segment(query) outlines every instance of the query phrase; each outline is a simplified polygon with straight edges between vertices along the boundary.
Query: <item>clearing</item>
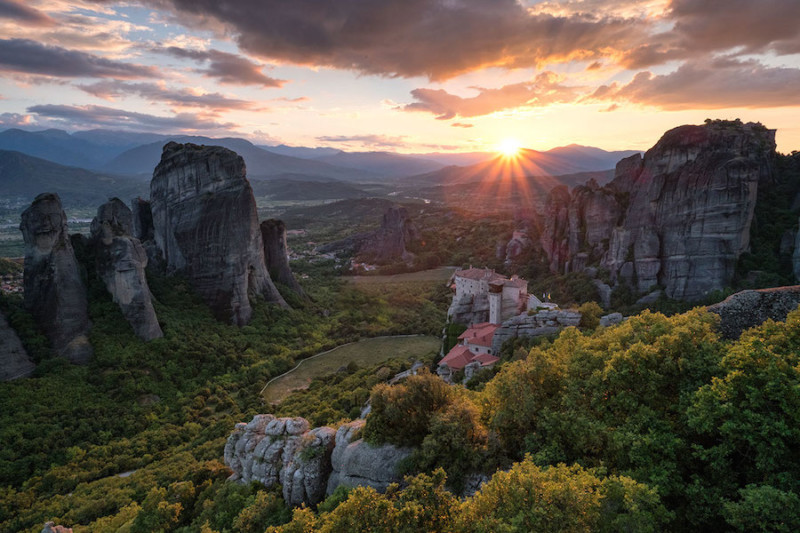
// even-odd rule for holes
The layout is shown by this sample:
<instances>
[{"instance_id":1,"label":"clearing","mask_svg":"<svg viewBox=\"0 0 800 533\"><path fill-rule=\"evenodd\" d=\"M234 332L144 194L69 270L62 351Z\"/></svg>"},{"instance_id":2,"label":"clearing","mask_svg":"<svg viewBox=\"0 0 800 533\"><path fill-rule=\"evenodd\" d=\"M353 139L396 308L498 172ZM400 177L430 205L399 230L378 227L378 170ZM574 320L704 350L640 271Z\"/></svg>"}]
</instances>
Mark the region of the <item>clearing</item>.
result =
<instances>
[{"instance_id":1,"label":"clearing","mask_svg":"<svg viewBox=\"0 0 800 533\"><path fill-rule=\"evenodd\" d=\"M420 335L418 336L398 336L370 338L335 348L301 361L297 367L268 383L262 392L262 397L267 404L278 403L292 391L307 388L313 379L333 373L352 362L362 367L375 365L392 358L410 358L429 359L440 349L440 338Z\"/></svg>"}]
</instances>

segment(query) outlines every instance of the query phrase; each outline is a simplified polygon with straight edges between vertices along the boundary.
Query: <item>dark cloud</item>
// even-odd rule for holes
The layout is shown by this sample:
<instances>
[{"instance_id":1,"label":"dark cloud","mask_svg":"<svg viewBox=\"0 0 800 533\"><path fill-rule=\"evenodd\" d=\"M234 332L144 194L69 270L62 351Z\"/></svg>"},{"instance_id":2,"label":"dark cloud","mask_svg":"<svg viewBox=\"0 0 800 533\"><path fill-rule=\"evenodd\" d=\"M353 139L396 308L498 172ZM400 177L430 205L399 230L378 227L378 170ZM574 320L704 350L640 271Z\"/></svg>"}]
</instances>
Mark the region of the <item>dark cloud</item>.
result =
<instances>
[{"instance_id":1,"label":"dark cloud","mask_svg":"<svg viewBox=\"0 0 800 533\"><path fill-rule=\"evenodd\" d=\"M153 67L127 63L106 59L90 54L54 46L48 46L28 39L0 39L0 71L5 71L61 77L107 77L121 79L129 79L156 76L157 72Z\"/></svg>"},{"instance_id":2,"label":"dark cloud","mask_svg":"<svg viewBox=\"0 0 800 533\"><path fill-rule=\"evenodd\" d=\"M31 115L26 115L15 113L0 113L0 127L7 128L31 126Z\"/></svg>"},{"instance_id":3,"label":"dark cloud","mask_svg":"<svg viewBox=\"0 0 800 533\"><path fill-rule=\"evenodd\" d=\"M545 72L538 75L534 81L507 85L497 89L478 88L480 93L475 97L465 98L451 94L441 89L415 89L410 93L418 102L405 105L401 109L408 111L421 111L435 114L437 119L446 120L456 117L473 117L522 106L542 106L553 103L574 101L577 95L577 88L562 85L558 76L551 72Z\"/></svg>"},{"instance_id":4,"label":"dark cloud","mask_svg":"<svg viewBox=\"0 0 800 533\"><path fill-rule=\"evenodd\" d=\"M264 87L282 87L287 81L270 77L261 72L264 66L241 56L215 50L194 50L175 47L170 47L156 50L183 59L189 59L209 65L197 71L209 77L215 78L224 84L251 85L260 85Z\"/></svg>"},{"instance_id":5,"label":"dark cloud","mask_svg":"<svg viewBox=\"0 0 800 533\"><path fill-rule=\"evenodd\" d=\"M780 54L792 54L800 51L800 0L706 0L701 2L696 0L672 0L665 19L674 25L669 32L653 35L648 43L632 48L625 56L622 63L629 68L638 69L660 64L667 61L706 57L710 54L735 50L740 55L769 52Z\"/></svg>"},{"instance_id":6,"label":"dark cloud","mask_svg":"<svg viewBox=\"0 0 800 533\"><path fill-rule=\"evenodd\" d=\"M326 143L341 143L358 144L375 147L395 148L407 146L406 136L391 136L375 134L365 134L367 135L339 136L321 136L316 138L318 141Z\"/></svg>"},{"instance_id":7,"label":"dark cloud","mask_svg":"<svg viewBox=\"0 0 800 533\"><path fill-rule=\"evenodd\" d=\"M54 24L54 20L44 13L22 3L11 0L0 0L0 18L10 19L30 25L39 26L50 26Z\"/></svg>"},{"instance_id":8,"label":"dark cloud","mask_svg":"<svg viewBox=\"0 0 800 533\"><path fill-rule=\"evenodd\" d=\"M148 100L167 103L175 106L190 107L202 107L218 111L233 109L250 109L256 106L255 102L227 97L219 93L196 94L187 89L176 89L153 83L133 83L115 80L104 80L90 85L78 85L79 88L92 95L108 99L128 95L137 95Z\"/></svg>"},{"instance_id":9,"label":"dark cloud","mask_svg":"<svg viewBox=\"0 0 800 533\"><path fill-rule=\"evenodd\" d=\"M598 58L614 50L628 50L630 41L642 41L646 25L639 20L614 17L601 18L579 14L556 16L548 14L532 14L517 0L387 0L375 1L353 0L294 0L290 2L279 0L139 0L160 6L168 5L185 17L185 25L201 25L203 20L214 19L224 24L244 51L259 56L297 64L327 66L372 74L408 77L424 75L432 79L444 79L483 67L498 66L511 68L532 67L551 61Z\"/></svg>"},{"instance_id":10,"label":"dark cloud","mask_svg":"<svg viewBox=\"0 0 800 533\"><path fill-rule=\"evenodd\" d=\"M82 128L90 127L145 131L198 131L225 130L233 128L235 124L215 122L213 115L204 116L196 113L180 113L173 116L165 117L94 105L81 106L59 105L38 105L27 108L27 111L45 119L55 119L61 122L64 127L78 126Z\"/></svg>"},{"instance_id":11,"label":"dark cloud","mask_svg":"<svg viewBox=\"0 0 800 533\"><path fill-rule=\"evenodd\" d=\"M702 62L688 62L670 74L654 75L649 72L639 72L630 83L623 85L616 84L600 86L591 96L591 100L627 101L672 110L699 108L713 109L733 107L775 107L800 105L800 69L768 67L756 61L735 61L728 58Z\"/></svg>"}]
</instances>

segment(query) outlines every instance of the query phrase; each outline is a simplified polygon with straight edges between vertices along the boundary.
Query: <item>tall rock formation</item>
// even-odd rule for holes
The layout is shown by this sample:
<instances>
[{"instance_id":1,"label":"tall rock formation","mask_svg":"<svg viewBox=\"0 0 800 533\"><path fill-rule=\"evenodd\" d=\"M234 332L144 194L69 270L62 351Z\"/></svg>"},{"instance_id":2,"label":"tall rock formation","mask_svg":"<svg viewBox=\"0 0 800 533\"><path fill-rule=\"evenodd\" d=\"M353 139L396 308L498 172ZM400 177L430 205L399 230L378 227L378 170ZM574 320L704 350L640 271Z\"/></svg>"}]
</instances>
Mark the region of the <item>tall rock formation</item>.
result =
<instances>
[{"instance_id":1,"label":"tall rock formation","mask_svg":"<svg viewBox=\"0 0 800 533\"><path fill-rule=\"evenodd\" d=\"M368 237L358 251L358 256L367 262L382 263L389 263L399 260L408 262L413 260L414 255L407 251L407 246L419 239L419 231L411 219L406 208L402 207L391 207L383 215L381 227Z\"/></svg>"},{"instance_id":2,"label":"tall rock formation","mask_svg":"<svg viewBox=\"0 0 800 533\"><path fill-rule=\"evenodd\" d=\"M293 274L289 265L286 238L286 228L285 223L281 220L269 219L262 222L260 226L263 242L265 261L267 269L272 280L284 284L297 294L305 297L305 293Z\"/></svg>"},{"instance_id":3,"label":"tall rock formation","mask_svg":"<svg viewBox=\"0 0 800 533\"><path fill-rule=\"evenodd\" d=\"M9 325L4 315L0 311L0 381L7 381L24 377L31 375L35 368L19 338L16 333Z\"/></svg>"},{"instance_id":4,"label":"tall rock formation","mask_svg":"<svg viewBox=\"0 0 800 533\"><path fill-rule=\"evenodd\" d=\"M218 146L203 146L171 142L164 146L161 160L155 170L151 184L151 205L154 228L154 240L163 255L168 273L181 272L187 277L218 318L239 325L249 323L252 313L249 296L261 295L268 301L286 305L269 277L265 264L263 245L253 192L247 179L244 160L234 152Z\"/></svg>"},{"instance_id":5,"label":"tall rock formation","mask_svg":"<svg viewBox=\"0 0 800 533\"><path fill-rule=\"evenodd\" d=\"M747 250L759 182L770 180L775 147L774 132L759 124L715 120L702 126L682 126L669 131L644 156L634 155L619 162L613 182L601 188L593 184L576 188L572 195L562 190L552 194L548 201L542 243L554 271L576 271L591 263L607 268L614 283L624 281L643 293L657 285L663 287L667 297L694 301L731 283L739 256Z\"/></svg>"},{"instance_id":6,"label":"tall rock formation","mask_svg":"<svg viewBox=\"0 0 800 533\"><path fill-rule=\"evenodd\" d=\"M132 212L121 200L114 198L98 208L97 215L92 222L91 229L97 272L138 337L146 341L163 337L152 303L152 298L144 271L148 261L146 252L140 241L132 236L134 221Z\"/></svg>"},{"instance_id":7,"label":"tall rock formation","mask_svg":"<svg viewBox=\"0 0 800 533\"><path fill-rule=\"evenodd\" d=\"M45 193L37 196L30 207L23 212L20 228L25 244L24 279L24 302L50 340L56 354L78 364L84 364L91 358L92 350L87 337L90 326L88 316L88 306L86 290L67 230L67 218L57 194Z\"/></svg>"}]
</instances>

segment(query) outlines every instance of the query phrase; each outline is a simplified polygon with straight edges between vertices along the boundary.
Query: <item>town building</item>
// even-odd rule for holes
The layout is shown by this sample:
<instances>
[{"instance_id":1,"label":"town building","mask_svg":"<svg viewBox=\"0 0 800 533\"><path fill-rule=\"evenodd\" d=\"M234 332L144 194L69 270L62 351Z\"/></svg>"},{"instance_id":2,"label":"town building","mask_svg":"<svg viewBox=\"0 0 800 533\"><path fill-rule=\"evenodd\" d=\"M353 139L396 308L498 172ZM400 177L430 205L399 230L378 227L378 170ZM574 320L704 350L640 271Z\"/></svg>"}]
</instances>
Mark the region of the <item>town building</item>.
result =
<instances>
[{"instance_id":1,"label":"town building","mask_svg":"<svg viewBox=\"0 0 800 533\"><path fill-rule=\"evenodd\" d=\"M487 322L476 324L469 328L458 337L459 343L450 350L438 364L437 374L449 381L454 373L464 369L469 365L475 369L482 368L488 368L495 364L499 359L493 352L492 343L495 331L501 326Z\"/></svg>"},{"instance_id":2,"label":"town building","mask_svg":"<svg viewBox=\"0 0 800 533\"><path fill-rule=\"evenodd\" d=\"M448 312L448 319L453 322L469 325L486 322L498 325L510 318L526 311L528 306L527 281L517 276L508 278L490 269L471 268L455 271L451 279L451 287L454 291L452 303Z\"/></svg>"}]
</instances>

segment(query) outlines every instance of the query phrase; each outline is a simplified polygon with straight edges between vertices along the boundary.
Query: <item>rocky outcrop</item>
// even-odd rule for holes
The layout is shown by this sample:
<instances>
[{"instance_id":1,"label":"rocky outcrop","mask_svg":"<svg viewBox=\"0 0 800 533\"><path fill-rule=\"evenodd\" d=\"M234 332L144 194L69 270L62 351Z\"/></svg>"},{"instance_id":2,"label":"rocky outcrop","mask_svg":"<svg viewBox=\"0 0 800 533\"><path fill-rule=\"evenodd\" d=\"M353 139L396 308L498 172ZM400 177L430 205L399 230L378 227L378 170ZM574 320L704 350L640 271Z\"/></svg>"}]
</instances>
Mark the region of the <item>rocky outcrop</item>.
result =
<instances>
[{"instance_id":1,"label":"rocky outcrop","mask_svg":"<svg viewBox=\"0 0 800 533\"><path fill-rule=\"evenodd\" d=\"M370 486L381 492L385 490L389 484L400 481L399 477L396 473L398 463L409 456L412 450L408 448L401 448L391 445L373 446L358 437L365 423L362 419L340 426L336 434L336 444L331 457L332 472L327 487L327 493L331 494L340 484L347 487Z\"/></svg>"},{"instance_id":2,"label":"rocky outcrop","mask_svg":"<svg viewBox=\"0 0 800 533\"><path fill-rule=\"evenodd\" d=\"M414 257L406 248L420 238L419 230L410 218L407 209L402 207L391 207L383 215L381 227L366 238L356 254L360 259L366 262L381 264L390 263L401 260L408 262L412 261Z\"/></svg>"},{"instance_id":3,"label":"rocky outcrop","mask_svg":"<svg viewBox=\"0 0 800 533\"><path fill-rule=\"evenodd\" d=\"M243 483L255 481L269 487L282 484L284 500L291 506L316 505L339 486L367 485L384 491L389 483L399 481L394 471L398 461L407 456L409 451L387 446L373 447L356 438L364 422L359 421L341 426L338 430L328 427L309 429L309 424L304 418L277 418L272 415L255 415L251 422L238 424L227 441L224 453L225 463L234 471L231 480Z\"/></svg>"},{"instance_id":4,"label":"rocky outcrop","mask_svg":"<svg viewBox=\"0 0 800 533\"><path fill-rule=\"evenodd\" d=\"M286 305L269 277L265 264L263 246L252 189L247 179L244 160L235 153L223 147L171 143L165 145L160 162L155 170L151 184L151 205L154 228L154 240L163 255L168 273L181 272L187 277L218 318L239 325L248 323L252 314L249 296L263 296L267 301Z\"/></svg>"},{"instance_id":5,"label":"rocky outcrop","mask_svg":"<svg viewBox=\"0 0 800 533\"><path fill-rule=\"evenodd\" d=\"M37 196L30 207L23 212L20 228L25 244L24 279L24 300L26 308L30 311L48 337L57 355L64 357L74 363L83 364L91 358L92 350L87 337L89 329L88 308L86 289L67 231L67 219L57 194L46 193Z\"/></svg>"},{"instance_id":6,"label":"rocky outcrop","mask_svg":"<svg viewBox=\"0 0 800 533\"><path fill-rule=\"evenodd\" d=\"M297 294L305 297L305 293L293 274L289 265L288 256L288 250L286 242L286 227L284 221L273 219L268 219L261 223L260 228L263 242L265 262L270 276L273 281L284 284Z\"/></svg>"},{"instance_id":7,"label":"rocky outcrop","mask_svg":"<svg viewBox=\"0 0 800 533\"><path fill-rule=\"evenodd\" d=\"M523 254L527 250L531 247L532 243L526 231L514 231L510 240L505 245L502 251L505 259L505 263L508 264L516 258Z\"/></svg>"},{"instance_id":8,"label":"rocky outcrop","mask_svg":"<svg viewBox=\"0 0 800 533\"><path fill-rule=\"evenodd\" d=\"M598 264L608 270L614 283L626 282L641 292L649 292L653 286L661 286L669 298L696 300L731 283L739 256L747 250L759 182L770 180L775 147L774 130L768 130L760 124L718 121L701 126L682 126L669 131L643 157L636 155L619 162L612 183L602 188L592 184L576 188L572 196L565 190L553 190L547 204L541 241L552 270L562 272L582 270L585 264ZM586 255L575 265L575 260L581 253Z\"/></svg>"},{"instance_id":9,"label":"rocky outcrop","mask_svg":"<svg viewBox=\"0 0 800 533\"><path fill-rule=\"evenodd\" d=\"M490 304L488 293L481 293L476 295L465 294L458 299L454 296L448 311L448 317L451 322L462 324L475 324L489 321Z\"/></svg>"},{"instance_id":10,"label":"rocky outcrop","mask_svg":"<svg viewBox=\"0 0 800 533\"><path fill-rule=\"evenodd\" d=\"M152 298L144 271L148 261L147 255L139 239L132 237L134 229L134 219L132 211L119 199L114 198L100 207L91 225L92 242L95 254L97 274L103 281L107 289L138 337L146 341L163 337L152 303Z\"/></svg>"},{"instance_id":11,"label":"rocky outcrop","mask_svg":"<svg viewBox=\"0 0 800 533\"><path fill-rule=\"evenodd\" d=\"M708 307L708 310L720 316L719 330L725 338L736 339L746 330L759 325L768 319L779 321L784 321L788 313L798 308L800 304L800 285L767 289L741 291L732 295L723 301Z\"/></svg>"},{"instance_id":12,"label":"rocky outcrop","mask_svg":"<svg viewBox=\"0 0 800 533\"><path fill-rule=\"evenodd\" d=\"M0 381L7 381L29 376L33 373L35 366L29 357L21 341L14 330L9 325L4 315L0 311Z\"/></svg>"},{"instance_id":13,"label":"rocky outcrop","mask_svg":"<svg viewBox=\"0 0 800 533\"><path fill-rule=\"evenodd\" d=\"M55 525L55 523L51 521L45 523L44 527L40 533L73 533L73 529L60 525Z\"/></svg>"},{"instance_id":14,"label":"rocky outcrop","mask_svg":"<svg viewBox=\"0 0 800 533\"><path fill-rule=\"evenodd\" d=\"M534 337L554 334L567 327L579 326L582 314L576 311L554 309L556 310L543 310L531 315L523 314L512 318L503 322L500 328L496 330L492 339L492 354L498 354L504 342L510 339L518 337Z\"/></svg>"}]
</instances>

